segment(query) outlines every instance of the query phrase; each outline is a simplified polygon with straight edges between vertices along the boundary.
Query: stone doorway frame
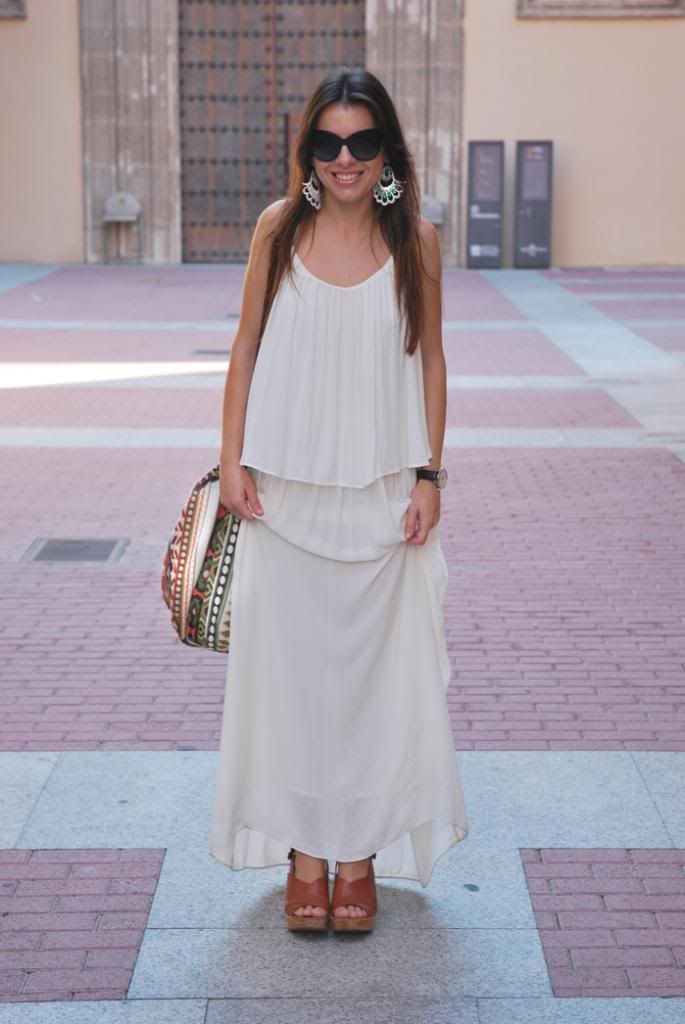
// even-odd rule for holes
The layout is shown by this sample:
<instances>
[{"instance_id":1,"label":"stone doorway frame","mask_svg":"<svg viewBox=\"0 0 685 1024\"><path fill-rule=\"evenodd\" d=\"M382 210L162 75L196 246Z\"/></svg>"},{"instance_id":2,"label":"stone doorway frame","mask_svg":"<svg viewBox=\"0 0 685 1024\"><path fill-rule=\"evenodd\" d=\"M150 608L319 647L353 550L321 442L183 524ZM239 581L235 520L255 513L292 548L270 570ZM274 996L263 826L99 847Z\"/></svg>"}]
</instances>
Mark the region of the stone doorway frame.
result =
<instances>
[{"instance_id":1,"label":"stone doorway frame","mask_svg":"<svg viewBox=\"0 0 685 1024\"><path fill-rule=\"evenodd\" d=\"M142 250L144 263L177 263L181 261L180 137L178 107L178 0L79 0L84 189L85 259L88 263L104 262L102 219L106 200L117 191L131 192L142 205ZM136 259L137 243L134 233L119 255L122 260Z\"/></svg>"},{"instance_id":2,"label":"stone doorway frame","mask_svg":"<svg viewBox=\"0 0 685 1024\"><path fill-rule=\"evenodd\" d=\"M422 195L435 197L442 205L444 220L438 229L441 236L443 264L455 266L459 264L463 219L461 200L464 169L462 156L463 118L464 0L414 0L411 4L385 0L366 0L367 67L381 78L396 104L410 146L415 156L417 173Z\"/></svg>"}]
</instances>

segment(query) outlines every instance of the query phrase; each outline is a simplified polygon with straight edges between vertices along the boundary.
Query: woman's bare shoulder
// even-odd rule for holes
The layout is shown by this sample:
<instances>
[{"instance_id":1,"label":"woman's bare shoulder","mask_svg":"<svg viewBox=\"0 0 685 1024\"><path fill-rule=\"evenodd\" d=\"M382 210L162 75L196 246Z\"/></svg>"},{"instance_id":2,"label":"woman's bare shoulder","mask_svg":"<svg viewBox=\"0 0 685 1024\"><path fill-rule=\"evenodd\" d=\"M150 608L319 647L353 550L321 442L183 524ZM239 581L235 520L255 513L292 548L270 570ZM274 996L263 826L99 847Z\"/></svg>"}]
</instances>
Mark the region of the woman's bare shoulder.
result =
<instances>
[{"instance_id":1,"label":"woman's bare shoulder","mask_svg":"<svg viewBox=\"0 0 685 1024\"><path fill-rule=\"evenodd\" d=\"M433 222L422 216L421 215L419 223L419 234L423 247L429 251L431 248L435 249L436 245L439 250L440 243L439 234Z\"/></svg>"},{"instance_id":2,"label":"woman's bare shoulder","mask_svg":"<svg viewBox=\"0 0 685 1024\"><path fill-rule=\"evenodd\" d=\"M268 205L262 210L258 217L257 224L267 230L271 230L278 224L287 201L287 197L281 197Z\"/></svg>"},{"instance_id":3,"label":"woman's bare shoulder","mask_svg":"<svg viewBox=\"0 0 685 1024\"><path fill-rule=\"evenodd\" d=\"M430 277L439 276L441 271L441 246L439 234L434 224L426 218L421 216L419 226L419 235L424 265L427 269Z\"/></svg>"}]
</instances>

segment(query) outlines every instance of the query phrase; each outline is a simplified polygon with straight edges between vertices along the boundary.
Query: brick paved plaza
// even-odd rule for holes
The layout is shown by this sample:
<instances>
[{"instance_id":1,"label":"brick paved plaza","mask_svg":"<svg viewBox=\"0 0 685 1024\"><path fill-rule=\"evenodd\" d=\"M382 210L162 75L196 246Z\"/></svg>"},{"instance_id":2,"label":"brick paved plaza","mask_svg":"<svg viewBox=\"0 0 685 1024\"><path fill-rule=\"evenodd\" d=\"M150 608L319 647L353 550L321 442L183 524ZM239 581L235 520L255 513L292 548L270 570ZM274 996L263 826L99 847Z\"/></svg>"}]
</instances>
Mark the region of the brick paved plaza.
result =
<instances>
[{"instance_id":1,"label":"brick paved plaza","mask_svg":"<svg viewBox=\"0 0 685 1024\"><path fill-rule=\"evenodd\" d=\"M163 547L191 484L217 462L222 391L241 293L243 266L129 267L0 266L2 652L0 874L0 1024L339 1024L350 1019L380 1024L676 1024L685 1008L685 269L444 272L444 335L449 391L441 535L451 577L445 611L452 672L448 700L471 828L468 838L439 860L430 887L381 878L379 925L368 937L303 935L286 931L282 916L286 868L234 873L209 859L206 848L226 670L224 656L182 647L172 632L159 587ZM118 557L108 562L41 559L43 540L121 540Z\"/></svg>"}]
</instances>

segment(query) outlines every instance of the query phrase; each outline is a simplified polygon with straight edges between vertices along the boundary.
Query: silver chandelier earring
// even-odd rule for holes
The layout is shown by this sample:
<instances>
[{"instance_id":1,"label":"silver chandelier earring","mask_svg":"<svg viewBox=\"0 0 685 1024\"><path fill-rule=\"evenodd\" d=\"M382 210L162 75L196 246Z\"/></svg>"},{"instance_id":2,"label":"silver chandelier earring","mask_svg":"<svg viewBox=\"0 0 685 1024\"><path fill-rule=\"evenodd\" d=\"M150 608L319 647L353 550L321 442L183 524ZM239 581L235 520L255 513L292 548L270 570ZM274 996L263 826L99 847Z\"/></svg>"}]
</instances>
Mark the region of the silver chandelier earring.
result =
<instances>
[{"instance_id":1,"label":"silver chandelier earring","mask_svg":"<svg viewBox=\"0 0 685 1024\"><path fill-rule=\"evenodd\" d=\"M313 167L312 167L308 181L302 182L303 187L302 191L309 203L318 211L321 207L321 192L319 179Z\"/></svg>"},{"instance_id":2,"label":"silver chandelier earring","mask_svg":"<svg viewBox=\"0 0 685 1024\"><path fill-rule=\"evenodd\" d=\"M402 195L403 189L402 185L399 180L395 176L392 168L389 164L385 164L382 171L379 181L374 185L373 192L374 197L378 203L386 206L394 202Z\"/></svg>"}]
</instances>

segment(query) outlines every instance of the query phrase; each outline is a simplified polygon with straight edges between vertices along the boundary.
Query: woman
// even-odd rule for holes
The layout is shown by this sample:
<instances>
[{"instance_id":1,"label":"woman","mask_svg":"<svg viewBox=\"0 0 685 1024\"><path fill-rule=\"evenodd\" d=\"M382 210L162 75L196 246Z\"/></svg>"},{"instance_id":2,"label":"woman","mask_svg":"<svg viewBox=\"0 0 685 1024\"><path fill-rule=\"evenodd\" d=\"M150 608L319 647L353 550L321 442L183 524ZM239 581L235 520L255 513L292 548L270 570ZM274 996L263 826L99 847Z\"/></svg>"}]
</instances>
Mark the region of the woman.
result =
<instances>
[{"instance_id":1,"label":"woman","mask_svg":"<svg viewBox=\"0 0 685 1024\"><path fill-rule=\"evenodd\" d=\"M439 541L440 496L447 475L440 462L445 426L446 374L441 335L440 247L436 229L421 216L416 174L391 100L379 79L367 71L343 68L323 79L307 104L293 149L288 194L262 211L254 230L224 399L221 460L221 502L242 521L233 567L231 639L210 855L235 870L289 863L285 909L288 928L370 931L377 915L375 875L415 879L427 885L437 858L467 835L468 828L444 693L451 677L442 621L448 571ZM335 862L332 901L327 882Z\"/></svg>"}]
</instances>

